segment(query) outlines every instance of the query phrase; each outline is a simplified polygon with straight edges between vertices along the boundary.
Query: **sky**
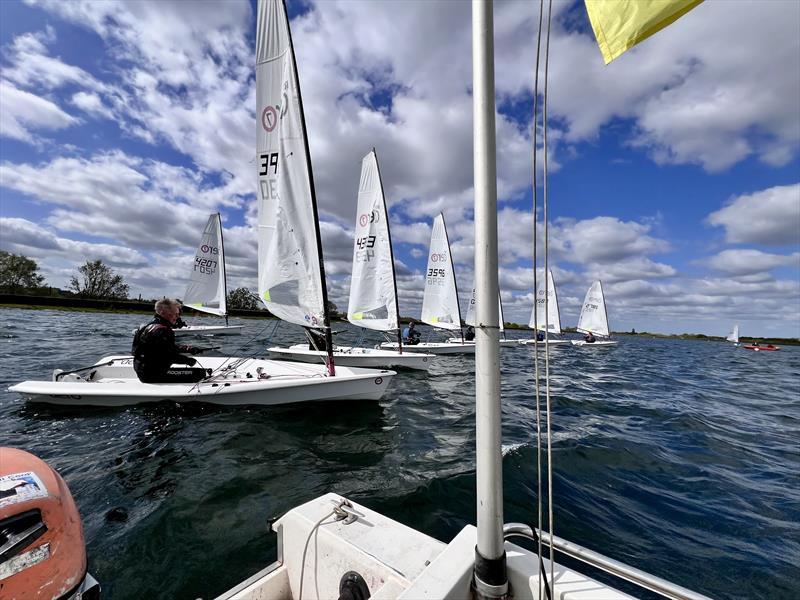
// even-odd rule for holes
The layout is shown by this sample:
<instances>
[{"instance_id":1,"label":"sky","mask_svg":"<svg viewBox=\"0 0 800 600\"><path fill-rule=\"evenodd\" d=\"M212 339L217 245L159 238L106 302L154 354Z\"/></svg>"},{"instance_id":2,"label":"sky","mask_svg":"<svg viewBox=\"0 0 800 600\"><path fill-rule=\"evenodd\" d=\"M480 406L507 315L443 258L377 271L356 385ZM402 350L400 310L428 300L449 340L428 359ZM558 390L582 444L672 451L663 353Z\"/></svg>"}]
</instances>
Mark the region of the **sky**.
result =
<instances>
[{"instance_id":1,"label":"sky","mask_svg":"<svg viewBox=\"0 0 800 600\"><path fill-rule=\"evenodd\" d=\"M737 322L743 336L800 337L800 3L793 0L707 0L689 14L605 67L581 2L554 2L548 73L548 258L555 277L563 326L575 326L585 292L596 278L603 281L611 330L726 335ZM0 249L34 258L50 286L64 287L85 261L100 259L126 278L132 297L182 296L208 214L219 211L223 221L229 287L257 288L255 102L255 3L246 1L138 0L5 0L0 3ZM473 280L471 17L469 1L289 1L289 8L313 166L330 299L346 309L361 158L376 147L390 213L402 315L419 317L432 220L441 211L445 214L464 311ZM505 320L526 323L533 303L532 116L538 1L498 1L494 6L500 275ZM544 220L539 206L537 231L543 239Z\"/></svg>"}]
</instances>

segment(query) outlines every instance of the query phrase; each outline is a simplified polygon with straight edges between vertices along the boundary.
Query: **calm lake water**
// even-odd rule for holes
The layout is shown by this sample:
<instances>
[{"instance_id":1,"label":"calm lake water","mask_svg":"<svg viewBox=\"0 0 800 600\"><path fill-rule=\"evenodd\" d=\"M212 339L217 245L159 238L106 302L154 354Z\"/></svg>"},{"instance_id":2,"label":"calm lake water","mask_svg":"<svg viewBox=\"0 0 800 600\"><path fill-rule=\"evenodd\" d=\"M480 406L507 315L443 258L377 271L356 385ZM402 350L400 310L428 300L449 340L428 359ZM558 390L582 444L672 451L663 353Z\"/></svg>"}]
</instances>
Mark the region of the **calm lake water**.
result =
<instances>
[{"instance_id":1,"label":"calm lake water","mask_svg":"<svg viewBox=\"0 0 800 600\"><path fill-rule=\"evenodd\" d=\"M446 542L475 517L474 424L474 363L471 357L438 357L429 374L401 372L382 402L310 404L272 408L230 408L174 403L116 409L61 408L25 403L5 388L24 379L49 379L52 369L85 366L106 355L129 352L131 332L146 316L0 309L0 444L23 448L50 462L67 481L82 513L92 573L102 582L105 599L211 599L274 560L277 540L268 530L268 520L322 493L334 491ZM555 534L716 598L800 598L800 349L788 347L773 353L752 353L724 343L624 338L613 348L556 348L551 351L554 440ZM532 348L502 349L505 522L536 520L536 454ZM275 321L230 320L245 327L245 335L212 340L227 354L260 355ZM283 323L269 341L280 343L302 340L299 330ZM123 522L107 518L113 508L128 512ZM343 323L342 343L357 336Z\"/></svg>"}]
</instances>

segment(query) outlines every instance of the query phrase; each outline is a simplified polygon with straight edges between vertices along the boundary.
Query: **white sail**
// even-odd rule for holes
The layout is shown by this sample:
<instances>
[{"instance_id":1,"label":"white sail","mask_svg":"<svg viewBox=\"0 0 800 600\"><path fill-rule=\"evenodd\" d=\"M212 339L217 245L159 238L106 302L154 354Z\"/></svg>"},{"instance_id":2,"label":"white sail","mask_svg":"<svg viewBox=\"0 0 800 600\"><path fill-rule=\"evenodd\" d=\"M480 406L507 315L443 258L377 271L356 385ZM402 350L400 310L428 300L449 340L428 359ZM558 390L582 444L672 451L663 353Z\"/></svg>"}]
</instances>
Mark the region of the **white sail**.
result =
<instances>
[{"instance_id":1,"label":"white sail","mask_svg":"<svg viewBox=\"0 0 800 600\"><path fill-rule=\"evenodd\" d=\"M739 328L738 324L736 325L735 325L732 332L727 336L726 340L735 343L739 344Z\"/></svg>"},{"instance_id":2,"label":"white sail","mask_svg":"<svg viewBox=\"0 0 800 600\"><path fill-rule=\"evenodd\" d=\"M398 329L398 313L393 261L388 218L376 154L374 150L363 158L356 216L352 273L347 318L353 325L375 330L388 331Z\"/></svg>"},{"instance_id":3,"label":"white sail","mask_svg":"<svg viewBox=\"0 0 800 600\"><path fill-rule=\"evenodd\" d=\"M258 211L258 294L270 312L280 318L303 326L321 326L324 322L324 297L317 219L310 164L296 68L285 7L281 0L259 1L256 48Z\"/></svg>"},{"instance_id":4,"label":"white sail","mask_svg":"<svg viewBox=\"0 0 800 600\"><path fill-rule=\"evenodd\" d=\"M594 282L587 292L580 315L576 330L586 333L591 333L602 336L610 336L605 301L601 283L599 280Z\"/></svg>"},{"instance_id":5,"label":"white sail","mask_svg":"<svg viewBox=\"0 0 800 600\"><path fill-rule=\"evenodd\" d=\"M542 331L549 330L549 332L556 334L561 334L561 324L556 291L552 271L548 269L547 292L545 290L545 282L543 278L539 279L537 289L535 304L530 318L529 327L533 328L537 328Z\"/></svg>"},{"instance_id":6,"label":"white sail","mask_svg":"<svg viewBox=\"0 0 800 600\"><path fill-rule=\"evenodd\" d=\"M460 314L454 270L443 214L439 214L435 219L432 232L429 256L427 267L421 319L422 321L435 327L451 330L461 330Z\"/></svg>"},{"instance_id":7,"label":"white sail","mask_svg":"<svg viewBox=\"0 0 800 600\"><path fill-rule=\"evenodd\" d=\"M465 322L466 324L474 327L476 324L475 313L476 315L476 291L473 286L471 296L466 315ZM500 296L498 294L499 322L499 329L502 333L504 330L504 321L502 303Z\"/></svg>"},{"instance_id":8,"label":"white sail","mask_svg":"<svg viewBox=\"0 0 800 600\"><path fill-rule=\"evenodd\" d=\"M190 280L184 295L183 304L197 310L221 316L226 315L226 286L225 263L220 215L216 213L210 216L204 230L196 254Z\"/></svg>"}]
</instances>

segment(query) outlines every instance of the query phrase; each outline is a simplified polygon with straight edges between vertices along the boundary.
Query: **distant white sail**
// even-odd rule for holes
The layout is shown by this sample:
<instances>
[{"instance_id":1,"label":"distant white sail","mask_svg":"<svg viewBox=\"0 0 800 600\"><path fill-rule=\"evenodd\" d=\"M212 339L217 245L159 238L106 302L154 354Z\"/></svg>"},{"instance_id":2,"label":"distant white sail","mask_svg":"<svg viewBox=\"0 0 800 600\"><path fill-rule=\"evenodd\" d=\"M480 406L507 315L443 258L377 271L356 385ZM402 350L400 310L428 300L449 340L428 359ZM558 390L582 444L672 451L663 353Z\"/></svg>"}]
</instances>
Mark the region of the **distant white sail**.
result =
<instances>
[{"instance_id":1,"label":"distant white sail","mask_svg":"<svg viewBox=\"0 0 800 600\"><path fill-rule=\"evenodd\" d=\"M461 330L460 312L453 264L443 215L439 214L435 219L432 232L429 256L427 267L421 319L424 322L438 328L453 330Z\"/></svg>"},{"instance_id":2,"label":"distant white sail","mask_svg":"<svg viewBox=\"0 0 800 600\"><path fill-rule=\"evenodd\" d=\"M609 329L605 301L601 283L599 280L594 282L587 292L580 315L576 330L586 333L591 333L602 336L609 336Z\"/></svg>"},{"instance_id":3,"label":"distant white sail","mask_svg":"<svg viewBox=\"0 0 800 600\"><path fill-rule=\"evenodd\" d=\"M183 300L183 304L197 310L221 316L226 315L226 285L225 264L220 215L216 213L210 215L197 250L191 275Z\"/></svg>"},{"instance_id":4,"label":"distant white sail","mask_svg":"<svg viewBox=\"0 0 800 600\"><path fill-rule=\"evenodd\" d=\"M733 330L728 336L725 340L735 343L739 344L739 328L738 324L734 326Z\"/></svg>"},{"instance_id":5,"label":"distant white sail","mask_svg":"<svg viewBox=\"0 0 800 600\"><path fill-rule=\"evenodd\" d=\"M533 328L537 328L542 331L549 330L549 332L556 334L561 334L560 314L558 304L556 291L552 271L548 269L547 292L545 292L545 282L543 278L539 278L537 289L535 304L530 317L529 327Z\"/></svg>"},{"instance_id":6,"label":"distant white sail","mask_svg":"<svg viewBox=\"0 0 800 600\"><path fill-rule=\"evenodd\" d=\"M476 290L473 286L471 296L466 315L465 322L468 325L475 327L476 321ZM502 303L500 296L498 294L499 324L499 329L502 333L504 330L504 321Z\"/></svg>"},{"instance_id":7,"label":"distant white sail","mask_svg":"<svg viewBox=\"0 0 800 600\"><path fill-rule=\"evenodd\" d=\"M393 261L388 218L376 154L374 150L363 158L356 216L352 273L347 319L354 325L375 330L388 331L398 329L398 313Z\"/></svg>"},{"instance_id":8,"label":"distant white sail","mask_svg":"<svg viewBox=\"0 0 800 600\"><path fill-rule=\"evenodd\" d=\"M311 170L294 56L291 44L288 19L282 0L259 1L256 52L258 214L258 294L270 312L280 318L303 326L321 326L324 321L323 285L316 206L312 191Z\"/></svg>"}]
</instances>

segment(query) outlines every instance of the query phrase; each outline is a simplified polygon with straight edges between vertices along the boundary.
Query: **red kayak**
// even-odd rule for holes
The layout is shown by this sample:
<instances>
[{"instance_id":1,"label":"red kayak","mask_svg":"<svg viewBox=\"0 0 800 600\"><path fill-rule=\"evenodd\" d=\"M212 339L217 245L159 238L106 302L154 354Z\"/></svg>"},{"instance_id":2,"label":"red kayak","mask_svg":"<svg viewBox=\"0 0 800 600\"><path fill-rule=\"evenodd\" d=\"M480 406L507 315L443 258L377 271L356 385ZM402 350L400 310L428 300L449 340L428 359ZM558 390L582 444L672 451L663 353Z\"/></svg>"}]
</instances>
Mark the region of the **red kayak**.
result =
<instances>
[{"instance_id":1,"label":"red kayak","mask_svg":"<svg viewBox=\"0 0 800 600\"><path fill-rule=\"evenodd\" d=\"M755 344L751 345L744 345L742 346L744 349L756 351L775 351L780 350L780 347L770 344L763 346Z\"/></svg>"}]
</instances>

